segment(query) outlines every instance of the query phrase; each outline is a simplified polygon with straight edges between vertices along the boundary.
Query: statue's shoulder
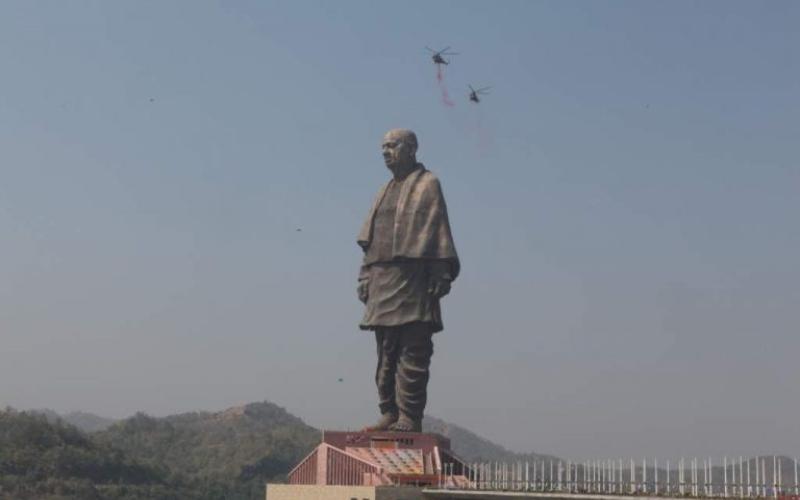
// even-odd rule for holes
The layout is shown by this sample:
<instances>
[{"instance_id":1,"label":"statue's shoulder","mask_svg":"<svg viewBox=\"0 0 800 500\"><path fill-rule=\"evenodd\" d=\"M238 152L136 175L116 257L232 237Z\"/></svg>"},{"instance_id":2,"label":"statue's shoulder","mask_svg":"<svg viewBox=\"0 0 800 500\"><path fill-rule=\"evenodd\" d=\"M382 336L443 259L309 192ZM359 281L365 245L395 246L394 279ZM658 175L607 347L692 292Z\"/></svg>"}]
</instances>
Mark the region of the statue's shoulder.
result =
<instances>
[{"instance_id":1,"label":"statue's shoulder","mask_svg":"<svg viewBox=\"0 0 800 500\"><path fill-rule=\"evenodd\" d=\"M434 173L422 166L421 171L418 177L417 182L421 185L425 187L434 187L440 184L438 177Z\"/></svg>"}]
</instances>

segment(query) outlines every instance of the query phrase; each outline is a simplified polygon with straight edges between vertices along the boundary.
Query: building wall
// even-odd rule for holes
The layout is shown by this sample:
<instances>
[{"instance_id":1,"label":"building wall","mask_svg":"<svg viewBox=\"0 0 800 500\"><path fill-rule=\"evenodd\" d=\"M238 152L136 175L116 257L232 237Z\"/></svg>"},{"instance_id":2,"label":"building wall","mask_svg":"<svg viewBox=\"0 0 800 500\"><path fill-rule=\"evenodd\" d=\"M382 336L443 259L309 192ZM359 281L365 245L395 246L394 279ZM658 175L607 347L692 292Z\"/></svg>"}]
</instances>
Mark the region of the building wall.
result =
<instances>
[{"instance_id":1,"label":"building wall","mask_svg":"<svg viewBox=\"0 0 800 500\"><path fill-rule=\"evenodd\" d=\"M266 500L378 500L376 497L376 488L369 486L344 486L310 485L267 484L266 493Z\"/></svg>"},{"instance_id":2,"label":"building wall","mask_svg":"<svg viewBox=\"0 0 800 500\"><path fill-rule=\"evenodd\" d=\"M349 486L315 485L268 484L266 490L266 500L422 500L421 489L416 487L372 486Z\"/></svg>"}]
</instances>

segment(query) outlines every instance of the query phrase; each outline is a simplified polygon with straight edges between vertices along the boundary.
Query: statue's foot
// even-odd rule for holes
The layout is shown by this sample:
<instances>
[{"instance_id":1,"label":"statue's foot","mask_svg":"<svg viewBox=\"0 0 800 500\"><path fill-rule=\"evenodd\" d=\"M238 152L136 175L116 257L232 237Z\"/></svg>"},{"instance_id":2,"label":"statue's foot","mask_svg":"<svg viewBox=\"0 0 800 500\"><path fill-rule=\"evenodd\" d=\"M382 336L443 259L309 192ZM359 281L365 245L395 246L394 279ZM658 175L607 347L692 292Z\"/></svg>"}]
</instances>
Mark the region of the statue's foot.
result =
<instances>
[{"instance_id":1,"label":"statue's foot","mask_svg":"<svg viewBox=\"0 0 800 500\"><path fill-rule=\"evenodd\" d=\"M381 431L385 431L389 429L392 425L396 423L398 419L398 414L396 413L388 412L383 414L377 423L371 426L364 427L365 432Z\"/></svg>"},{"instance_id":2,"label":"statue's foot","mask_svg":"<svg viewBox=\"0 0 800 500\"><path fill-rule=\"evenodd\" d=\"M401 415L396 422L389 426L389 431L402 432L421 432L421 420L413 419L404 415Z\"/></svg>"}]
</instances>

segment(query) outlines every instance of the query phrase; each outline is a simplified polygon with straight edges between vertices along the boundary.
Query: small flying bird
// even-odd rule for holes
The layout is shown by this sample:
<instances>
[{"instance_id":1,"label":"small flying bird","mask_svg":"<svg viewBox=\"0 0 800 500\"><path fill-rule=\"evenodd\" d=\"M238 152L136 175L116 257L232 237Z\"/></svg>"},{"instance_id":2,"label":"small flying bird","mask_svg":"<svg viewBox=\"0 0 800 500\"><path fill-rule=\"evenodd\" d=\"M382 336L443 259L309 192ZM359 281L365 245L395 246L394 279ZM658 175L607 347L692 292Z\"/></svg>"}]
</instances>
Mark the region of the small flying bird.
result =
<instances>
[{"instance_id":1,"label":"small flying bird","mask_svg":"<svg viewBox=\"0 0 800 500\"><path fill-rule=\"evenodd\" d=\"M439 65L448 65L449 61L442 56L451 56L458 55L458 53L448 52L450 48L449 46L439 51L435 51L427 46L425 47L432 55L431 57L434 64Z\"/></svg>"},{"instance_id":2,"label":"small flying bird","mask_svg":"<svg viewBox=\"0 0 800 500\"><path fill-rule=\"evenodd\" d=\"M488 94L488 90L492 87L489 86L480 88L476 90L470 85L467 86L470 88L469 100L475 103L480 103L479 95L484 95Z\"/></svg>"}]
</instances>

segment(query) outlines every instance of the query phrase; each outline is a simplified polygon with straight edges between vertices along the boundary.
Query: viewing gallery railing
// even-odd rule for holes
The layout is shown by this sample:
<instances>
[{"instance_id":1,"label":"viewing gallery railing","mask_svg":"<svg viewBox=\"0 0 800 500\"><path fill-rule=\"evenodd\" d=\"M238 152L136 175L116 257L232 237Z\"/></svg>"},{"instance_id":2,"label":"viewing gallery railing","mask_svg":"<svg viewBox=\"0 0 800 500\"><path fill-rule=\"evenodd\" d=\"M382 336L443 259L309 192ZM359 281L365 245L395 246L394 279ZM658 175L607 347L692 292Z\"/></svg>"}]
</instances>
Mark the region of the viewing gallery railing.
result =
<instances>
[{"instance_id":1,"label":"viewing gallery railing","mask_svg":"<svg viewBox=\"0 0 800 500\"><path fill-rule=\"evenodd\" d=\"M450 478L459 472L466 476L469 489L544 492L581 493L619 495L758 498L774 498L780 500L800 500L800 483L798 479L798 460L778 456L766 457L729 459L725 457L715 465L711 458L670 461L644 460L639 461L618 459L575 462L558 460L539 460L523 462L483 462L467 463L464 471L443 470L439 486L446 489L457 483Z\"/></svg>"}]
</instances>

